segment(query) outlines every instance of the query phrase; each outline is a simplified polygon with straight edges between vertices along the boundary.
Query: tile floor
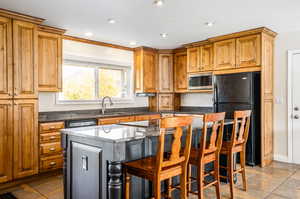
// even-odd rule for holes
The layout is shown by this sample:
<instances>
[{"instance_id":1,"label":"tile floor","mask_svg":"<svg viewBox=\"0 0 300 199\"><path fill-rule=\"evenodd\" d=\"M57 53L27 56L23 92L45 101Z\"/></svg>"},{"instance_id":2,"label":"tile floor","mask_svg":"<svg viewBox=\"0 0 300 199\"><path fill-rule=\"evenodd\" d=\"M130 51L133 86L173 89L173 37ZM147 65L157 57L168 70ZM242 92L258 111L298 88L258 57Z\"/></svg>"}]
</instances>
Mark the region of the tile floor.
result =
<instances>
[{"instance_id":1,"label":"tile floor","mask_svg":"<svg viewBox=\"0 0 300 199\"><path fill-rule=\"evenodd\" d=\"M235 199L300 199L300 165L297 165L275 162L270 166L265 168L255 167L248 167L246 172L247 176L248 188L247 192L242 191L241 177L239 178L235 190ZM62 176L56 176L50 178L22 185L13 189L12 193L19 199L63 199L63 187ZM222 184L221 189L222 199L226 199L230 198L229 185L225 184ZM215 198L215 188L205 190L205 199L211 199ZM191 195L190 199L196 199L197 197Z\"/></svg>"}]
</instances>

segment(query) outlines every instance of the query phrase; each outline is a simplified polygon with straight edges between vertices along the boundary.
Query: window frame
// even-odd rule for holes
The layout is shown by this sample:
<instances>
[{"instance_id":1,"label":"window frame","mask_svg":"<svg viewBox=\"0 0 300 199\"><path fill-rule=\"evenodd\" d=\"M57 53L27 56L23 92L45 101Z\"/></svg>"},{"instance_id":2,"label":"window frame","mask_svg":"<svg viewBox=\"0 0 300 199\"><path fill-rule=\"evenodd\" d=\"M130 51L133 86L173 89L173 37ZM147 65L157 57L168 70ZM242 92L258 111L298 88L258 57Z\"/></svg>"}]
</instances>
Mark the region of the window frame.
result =
<instances>
[{"instance_id":1,"label":"window frame","mask_svg":"<svg viewBox=\"0 0 300 199\"><path fill-rule=\"evenodd\" d=\"M134 80L133 72L133 68L132 66L109 64L98 63L83 61L65 59L64 61L63 59L62 69L64 65L70 65L82 67L90 67L95 68L95 73L94 71L95 79L95 89L94 93L97 98L99 95L99 69L123 70L122 71L122 79L123 85L127 85L126 86L127 97L120 97L122 98L115 97L111 97L115 104L116 103L133 103L135 102L133 86ZM102 100L102 98L98 98L89 100L67 100L61 99L60 95L61 95L62 92L58 92L57 94L56 92L56 104L99 104ZM126 83L124 83L125 75L126 77ZM63 80L63 73L62 75L62 82Z\"/></svg>"}]
</instances>

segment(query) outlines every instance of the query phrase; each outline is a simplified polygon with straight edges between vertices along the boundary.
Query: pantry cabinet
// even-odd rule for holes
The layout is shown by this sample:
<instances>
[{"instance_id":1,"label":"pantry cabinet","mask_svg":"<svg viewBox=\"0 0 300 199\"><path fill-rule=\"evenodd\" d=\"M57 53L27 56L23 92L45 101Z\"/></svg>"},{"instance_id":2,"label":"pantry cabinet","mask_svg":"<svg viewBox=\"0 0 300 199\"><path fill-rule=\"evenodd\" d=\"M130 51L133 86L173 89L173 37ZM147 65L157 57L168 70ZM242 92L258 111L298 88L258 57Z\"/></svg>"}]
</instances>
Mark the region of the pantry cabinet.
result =
<instances>
[{"instance_id":1,"label":"pantry cabinet","mask_svg":"<svg viewBox=\"0 0 300 199\"><path fill-rule=\"evenodd\" d=\"M149 93L156 92L157 90L157 51L153 49L142 47L136 49L134 53L135 53L134 58L135 56L134 63L135 88L135 92L138 93Z\"/></svg>"},{"instance_id":2,"label":"pantry cabinet","mask_svg":"<svg viewBox=\"0 0 300 199\"><path fill-rule=\"evenodd\" d=\"M13 175L15 179L33 175L38 173L38 111L37 104L38 104L37 100L31 100L25 99L23 100L14 100L13 111L14 116L13 121L14 128L13 131L14 140L13 145L13 157L14 161L13 171Z\"/></svg>"},{"instance_id":3,"label":"pantry cabinet","mask_svg":"<svg viewBox=\"0 0 300 199\"><path fill-rule=\"evenodd\" d=\"M62 35L64 32L64 30L50 27L43 26L39 26L38 37L38 87L39 91L53 92L57 92L61 91L62 87Z\"/></svg>"},{"instance_id":4,"label":"pantry cabinet","mask_svg":"<svg viewBox=\"0 0 300 199\"><path fill-rule=\"evenodd\" d=\"M0 183L6 182L12 180L13 162L13 123L12 125L13 117L13 110L12 101L10 100L0 100L0 119L1 123L0 128L0 161Z\"/></svg>"},{"instance_id":5,"label":"pantry cabinet","mask_svg":"<svg viewBox=\"0 0 300 199\"><path fill-rule=\"evenodd\" d=\"M0 72L0 99L8 99L12 98L13 92L13 81L12 74L13 76L12 53L12 20L8 18L2 17L0 15Z\"/></svg>"},{"instance_id":6,"label":"pantry cabinet","mask_svg":"<svg viewBox=\"0 0 300 199\"><path fill-rule=\"evenodd\" d=\"M38 98L38 73L37 60L38 56L37 45L37 25L28 22L13 20L13 40L14 74L14 98L20 99L29 98Z\"/></svg>"}]
</instances>

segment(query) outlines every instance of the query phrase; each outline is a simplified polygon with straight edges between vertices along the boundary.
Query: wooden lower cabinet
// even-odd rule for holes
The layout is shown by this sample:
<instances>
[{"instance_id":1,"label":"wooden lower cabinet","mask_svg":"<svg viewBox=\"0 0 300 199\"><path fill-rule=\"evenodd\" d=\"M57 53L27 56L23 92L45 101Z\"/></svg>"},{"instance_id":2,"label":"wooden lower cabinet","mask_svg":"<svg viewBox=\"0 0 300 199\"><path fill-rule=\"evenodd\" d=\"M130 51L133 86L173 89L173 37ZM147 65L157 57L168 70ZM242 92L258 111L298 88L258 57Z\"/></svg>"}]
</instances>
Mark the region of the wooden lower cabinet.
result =
<instances>
[{"instance_id":1,"label":"wooden lower cabinet","mask_svg":"<svg viewBox=\"0 0 300 199\"><path fill-rule=\"evenodd\" d=\"M47 123L41 123L39 126L39 159L39 171L42 172L46 172L48 171L62 168L63 156L62 158L61 138L60 129L64 129L64 122L49 122Z\"/></svg>"},{"instance_id":2,"label":"wooden lower cabinet","mask_svg":"<svg viewBox=\"0 0 300 199\"><path fill-rule=\"evenodd\" d=\"M33 175L38 173L38 111L37 106L38 100L25 100L14 100L13 110L14 114L14 121L13 119L14 127L14 136L13 147L14 152L13 154L14 158L13 171L13 175L14 179L20 178Z\"/></svg>"},{"instance_id":3,"label":"wooden lower cabinet","mask_svg":"<svg viewBox=\"0 0 300 199\"><path fill-rule=\"evenodd\" d=\"M12 180L12 168L13 164L12 160L13 156L13 133L12 131L13 127L12 123L13 119L13 113L12 100L0 100L0 122L1 120L0 127L0 183L3 183Z\"/></svg>"}]
</instances>

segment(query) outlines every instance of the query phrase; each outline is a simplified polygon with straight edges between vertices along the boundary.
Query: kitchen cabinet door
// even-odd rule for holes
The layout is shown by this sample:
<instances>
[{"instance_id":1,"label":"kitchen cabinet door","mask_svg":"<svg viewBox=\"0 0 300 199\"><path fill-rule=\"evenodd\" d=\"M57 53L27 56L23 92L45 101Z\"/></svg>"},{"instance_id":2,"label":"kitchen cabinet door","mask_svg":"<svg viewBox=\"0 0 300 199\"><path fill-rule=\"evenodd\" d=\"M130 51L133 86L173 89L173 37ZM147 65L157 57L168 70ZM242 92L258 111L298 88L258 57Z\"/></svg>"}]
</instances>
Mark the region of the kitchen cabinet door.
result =
<instances>
[{"instance_id":1,"label":"kitchen cabinet door","mask_svg":"<svg viewBox=\"0 0 300 199\"><path fill-rule=\"evenodd\" d=\"M235 61L236 55L235 50L236 45L235 44L236 39L230 39L226 40L217 42L214 43L214 70L232 69L235 68L236 64Z\"/></svg>"},{"instance_id":2,"label":"kitchen cabinet door","mask_svg":"<svg viewBox=\"0 0 300 199\"><path fill-rule=\"evenodd\" d=\"M236 44L236 57L237 67L253 67L260 66L261 64L261 36L259 35L251 35L253 36L249 36L238 38L237 37Z\"/></svg>"},{"instance_id":3,"label":"kitchen cabinet door","mask_svg":"<svg viewBox=\"0 0 300 199\"><path fill-rule=\"evenodd\" d=\"M13 150L13 129L12 122L13 124L12 100L0 100L0 122L1 120L0 127L0 183L3 183L12 180L12 170L13 164L12 160Z\"/></svg>"},{"instance_id":4,"label":"kitchen cabinet door","mask_svg":"<svg viewBox=\"0 0 300 199\"><path fill-rule=\"evenodd\" d=\"M12 61L12 24L11 19L6 18L0 16L0 72L0 99L8 99L12 98L13 89L12 66L13 68Z\"/></svg>"},{"instance_id":5,"label":"kitchen cabinet door","mask_svg":"<svg viewBox=\"0 0 300 199\"><path fill-rule=\"evenodd\" d=\"M187 91L187 54L184 52L180 53L176 53L174 59L174 70L175 70L174 74L175 92L183 92Z\"/></svg>"},{"instance_id":6,"label":"kitchen cabinet door","mask_svg":"<svg viewBox=\"0 0 300 199\"><path fill-rule=\"evenodd\" d=\"M34 24L22 21L13 20L13 43L14 65L14 97L19 99L24 98L38 98L38 76L37 57L38 59L37 52L38 54L37 47L37 26Z\"/></svg>"},{"instance_id":7,"label":"kitchen cabinet door","mask_svg":"<svg viewBox=\"0 0 300 199\"><path fill-rule=\"evenodd\" d=\"M38 34L38 83L39 91L57 92L61 91L62 83L62 76L61 72L62 68L62 36L58 34L50 33L39 31Z\"/></svg>"},{"instance_id":8,"label":"kitchen cabinet door","mask_svg":"<svg viewBox=\"0 0 300 199\"><path fill-rule=\"evenodd\" d=\"M174 110L174 95L172 94L159 94L158 97L159 111Z\"/></svg>"},{"instance_id":9,"label":"kitchen cabinet door","mask_svg":"<svg viewBox=\"0 0 300 199\"><path fill-rule=\"evenodd\" d=\"M144 51L143 54L143 76L144 92L156 92L156 84L157 80L156 75L156 53L151 51Z\"/></svg>"},{"instance_id":10,"label":"kitchen cabinet door","mask_svg":"<svg viewBox=\"0 0 300 199\"><path fill-rule=\"evenodd\" d=\"M143 72L142 55L142 51L140 50L136 50L134 53L134 77L135 77L134 81L134 85L135 89L134 89L136 93L142 93L143 91Z\"/></svg>"},{"instance_id":11,"label":"kitchen cabinet door","mask_svg":"<svg viewBox=\"0 0 300 199\"><path fill-rule=\"evenodd\" d=\"M201 48L197 47L193 47L195 48L188 48L187 51L187 70L189 73L196 72L200 71L200 60L199 62L200 52Z\"/></svg>"},{"instance_id":12,"label":"kitchen cabinet door","mask_svg":"<svg viewBox=\"0 0 300 199\"><path fill-rule=\"evenodd\" d=\"M159 77L159 91L168 93L169 92L173 92L173 55L171 54L160 54L159 57L159 69L158 73Z\"/></svg>"},{"instance_id":13,"label":"kitchen cabinet door","mask_svg":"<svg viewBox=\"0 0 300 199\"><path fill-rule=\"evenodd\" d=\"M14 141L13 145L14 149L14 177L15 179L33 175L38 173L38 117L37 100L29 100L14 100Z\"/></svg>"},{"instance_id":14,"label":"kitchen cabinet door","mask_svg":"<svg viewBox=\"0 0 300 199\"><path fill-rule=\"evenodd\" d=\"M206 71L212 71L213 69L213 46L214 45L211 44L207 45L201 46L200 55L201 53L200 60L200 67L201 71L205 72Z\"/></svg>"}]
</instances>

